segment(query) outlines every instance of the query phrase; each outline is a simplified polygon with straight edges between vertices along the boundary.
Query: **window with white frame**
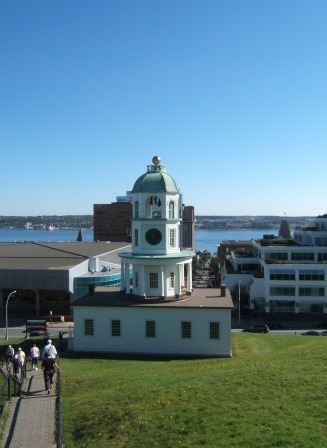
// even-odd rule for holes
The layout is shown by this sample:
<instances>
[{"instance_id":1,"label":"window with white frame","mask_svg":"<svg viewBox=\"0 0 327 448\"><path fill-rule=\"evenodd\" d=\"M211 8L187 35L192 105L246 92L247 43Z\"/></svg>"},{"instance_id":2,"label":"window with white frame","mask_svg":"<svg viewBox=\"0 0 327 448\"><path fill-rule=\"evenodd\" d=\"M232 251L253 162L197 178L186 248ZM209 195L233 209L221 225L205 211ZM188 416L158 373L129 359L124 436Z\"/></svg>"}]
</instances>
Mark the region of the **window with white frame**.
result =
<instances>
[{"instance_id":1,"label":"window with white frame","mask_svg":"<svg viewBox=\"0 0 327 448\"><path fill-rule=\"evenodd\" d=\"M135 218L139 218L139 203L140 202L136 201L134 207L134 214Z\"/></svg>"},{"instance_id":2,"label":"window with white frame","mask_svg":"<svg viewBox=\"0 0 327 448\"><path fill-rule=\"evenodd\" d=\"M176 273L172 272L170 274L170 287L173 288L175 287L175 274Z\"/></svg>"},{"instance_id":3,"label":"window with white frame","mask_svg":"<svg viewBox=\"0 0 327 448\"><path fill-rule=\"evenodd\" d=\"M300 253L294 252L296 253L291 253L291 261L314 261L314 254L313 252L309 253L305 252L304 253Z\"/></svg>"},{"instance_id":4,"label":"window with white frame","mask_svg":"<svg viewBox=\"0 0 327 448\"><path fill-rule=\"evenodd\" d=\"M301 270L300 272L299 270L299 280L308 281L323 281L325 280L324 271L305 270Z\"/></svg>"},{"instance_id":5,"label":"window with white frame","mask_svg":"<svg viewBox=\"0 0 327 448\"><path fill-rule=\"evenodd\" d=\"M299 290L299 296L313 296L324 297L325 295L325 289L322 287L300 287Z\"/></svg>"},{"instance_id":6,"label":"window with white frame","mask_svg":"<svg viewBox=\"0 0 327 448\"><path fill-rule=\"evenodd\" d=\"M281 253L276 252L266 253L266 260L270 259L274 260L283 261L287 261L288 259L288 253L286 252L279 252Z\"/></svg>"},{"instance_id":7,"label":"window with white frame","mask_svg":"<svg viewBox=\"0 0 327 448\"><path fill-rule=\"evenodd\" d=\"M175 247L175 229L170 229L169 231L169 235L170 247Z\"/></svg>"},{"instance_id":8,"label":"window with white frame","mask_svg":"<svg viewBox=\"0 0 327 448\"><path fill-rule=\"evenodd\" d=\"M275 280L286 281L295 280L295 271L287 271L271 270L270 273L270 280Z\"/></svg>"},{"instance_id":9,"label":"window with white frame","mask_svg":"<svg viewBox=\"0 0 327 448\"><path fill-rule=\"evenodd\" d=\"M181 324L182 339L183 338L191 338L191 322L187 321L183 321Z\"/></svg>"},{"instance_id":10,"label":"window with white frame","mask_svg":"<svg viewBox=\"0 0 327 448\"><path fill-rule=\"evenodd\" d=\"M154 337L156 336L156 332L155 321L153 320L147 320L146 323L146 337L149 338Z\"/></svg>"},{"instance_id":11,"label":"window with white frame","mask_svg":"<svg viewBox=\"0 0 327 448\"><path fill-rule=\"evenodd\" d=\"M111 335L114 336L121 336L121 321L117 319L113 319L112 321L111 319Z\"/></svg>"},{"instance_id":12,"label":"window with white frame","mask_svg":"<svg viewBox=\"0 0 327 448\"><path fill-rule=\"evenodd\" d=\"M175 217L175 206L174 201L171 200L169 203L169 219L174 219Z\"/></svg>"},{"instance_id":13,"label":"window with white frame","mask_svg":"<svg viewBox=\"0 0 327 448\"><path fill-rule=\"evenodd\" d=\"M152 289L157 289L158 287L158 273L150 273L149 276L149 287Z\"/></svg>"},{"instance_id":14,"label":"window with white frame","mask_svg":"<svg viewBox=\"0 0 327 448\"><path fill-rule=\"evenodd\" d=\"M219 339L220 334L219 333L220 328L219 323L220 322L210 322L210 328L209 335L210 339Z\"/></svg>"},{"instance_id":15,"label":"window with white frame","mask_svg":"<svg viewBox=\"0 0 327 448\"><path fill-rule=\"evenodd\" d=\"M270 287L270 296L295 296L295 287L288 287L284 286L286 287Z\"/></svg>"},{"instance_id":16,"label":"window with white frame","mask_svg":"<svg viewBox=\"0 0 327 448\"><path fill-rule=\"evenodd\" d=\"M87 336L93 336L94 334L94 320L92 319L84 319L84 335Z\"/></svg>"}]
</instances>

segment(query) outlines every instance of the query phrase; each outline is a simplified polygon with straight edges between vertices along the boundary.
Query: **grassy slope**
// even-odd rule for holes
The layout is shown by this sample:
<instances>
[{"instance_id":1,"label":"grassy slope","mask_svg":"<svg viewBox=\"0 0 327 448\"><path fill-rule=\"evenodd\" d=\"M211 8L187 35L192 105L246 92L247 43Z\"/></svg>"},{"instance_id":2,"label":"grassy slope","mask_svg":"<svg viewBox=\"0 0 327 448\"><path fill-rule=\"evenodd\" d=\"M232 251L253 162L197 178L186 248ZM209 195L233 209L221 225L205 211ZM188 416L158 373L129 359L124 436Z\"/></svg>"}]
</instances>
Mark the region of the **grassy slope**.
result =
<instances>
[{"instance_id":1,"label":"grassy slope","mask_svg":"<svg viewBox=\"0 0 327 448\"><path fill-rule=\"evenodd\" d=\"M154 361L101 359L61 359L63 385L64 435L65 448L94 447L149 447L241 447L294 447L317 448L327 446L326 380L327 338L304 337L250 334L233 334L233 359L225 359Z\"/></svg>"}]
</instances>

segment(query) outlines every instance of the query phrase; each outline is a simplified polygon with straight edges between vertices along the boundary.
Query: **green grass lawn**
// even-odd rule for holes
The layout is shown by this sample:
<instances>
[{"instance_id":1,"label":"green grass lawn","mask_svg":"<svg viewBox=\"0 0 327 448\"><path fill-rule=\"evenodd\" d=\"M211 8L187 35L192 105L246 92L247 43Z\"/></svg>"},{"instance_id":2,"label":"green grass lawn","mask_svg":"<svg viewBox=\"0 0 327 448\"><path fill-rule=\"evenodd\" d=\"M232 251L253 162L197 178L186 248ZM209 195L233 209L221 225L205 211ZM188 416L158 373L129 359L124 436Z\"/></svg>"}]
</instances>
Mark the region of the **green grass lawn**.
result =
<instances>
[{"instance_id":1,"label":"green grass lawn","mask_svg":"<svg viewBox=\"0 0 327 448\"><path fill-rule=\"evenodd\" d=\"M130 448L181 447L247 447L256 448L281 447L318 448L327 446L327 338L286 336L241 333L233 335L233 359L178 360L123 360L97 357L74 359L61 357L63 404L63 439L65 448L94 447L126 447Z\"/></svg>"}]
</instances>

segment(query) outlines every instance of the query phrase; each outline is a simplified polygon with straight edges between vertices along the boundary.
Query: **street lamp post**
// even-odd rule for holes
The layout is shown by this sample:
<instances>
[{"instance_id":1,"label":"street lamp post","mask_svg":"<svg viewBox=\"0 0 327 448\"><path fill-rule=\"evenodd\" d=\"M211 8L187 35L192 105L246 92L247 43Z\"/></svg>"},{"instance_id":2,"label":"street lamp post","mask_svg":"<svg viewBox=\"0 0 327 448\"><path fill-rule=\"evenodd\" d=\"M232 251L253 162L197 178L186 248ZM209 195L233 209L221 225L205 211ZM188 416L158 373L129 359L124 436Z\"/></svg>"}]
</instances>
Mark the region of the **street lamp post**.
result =
<instances>
[{"instance_id":1,"label":"street lamp post","mask_svg":"<svg viewBox=\"0 0 327 448\"><path fill-rule=\"evenodd\" d=\"M11 296L17 292L15 291L14 291L10 293L7 299L6 304L5 310L6 326L6 330L5 339L8 340L8 310L7 312L8 308L8 303Z\"/></svg>"},{"instance_id":2,"label":"street lamp post","mask_svg":"<svg viewBox=\"0 0 327 448\"><path fill-rule=\"evenodd\" d=\"M240 324L241 314L240 299L240 292L241 284L241 280L239 280L238 296L239 308L239 322Z\"/></svg>"}]
</instances>

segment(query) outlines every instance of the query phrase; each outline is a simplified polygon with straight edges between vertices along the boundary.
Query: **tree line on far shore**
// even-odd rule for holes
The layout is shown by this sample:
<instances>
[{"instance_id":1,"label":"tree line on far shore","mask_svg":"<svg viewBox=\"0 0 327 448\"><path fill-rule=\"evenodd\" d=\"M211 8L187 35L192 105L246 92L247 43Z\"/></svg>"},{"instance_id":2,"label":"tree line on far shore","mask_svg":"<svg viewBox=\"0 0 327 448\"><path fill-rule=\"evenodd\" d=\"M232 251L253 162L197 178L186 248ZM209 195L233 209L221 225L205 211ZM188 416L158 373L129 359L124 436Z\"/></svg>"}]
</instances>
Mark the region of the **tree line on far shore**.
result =
<instances>
[{"instance_id":1,"label":"tree line on far shore","mask_svg":"<svg viewBox=\"0 0 327 448\"><path fill-rule=\"evenodd\" d=\"M15 228L17 229L26 227L27 223L35 228L47 228L50 226L57 228L67 229L74 228L85 228L83 229L93 228L93 215L62 215L64 216L52 215L54 216L48 215L50 216L0 216L0 228L4 229L9 228Z\"/></svg>"}]
</instances>

